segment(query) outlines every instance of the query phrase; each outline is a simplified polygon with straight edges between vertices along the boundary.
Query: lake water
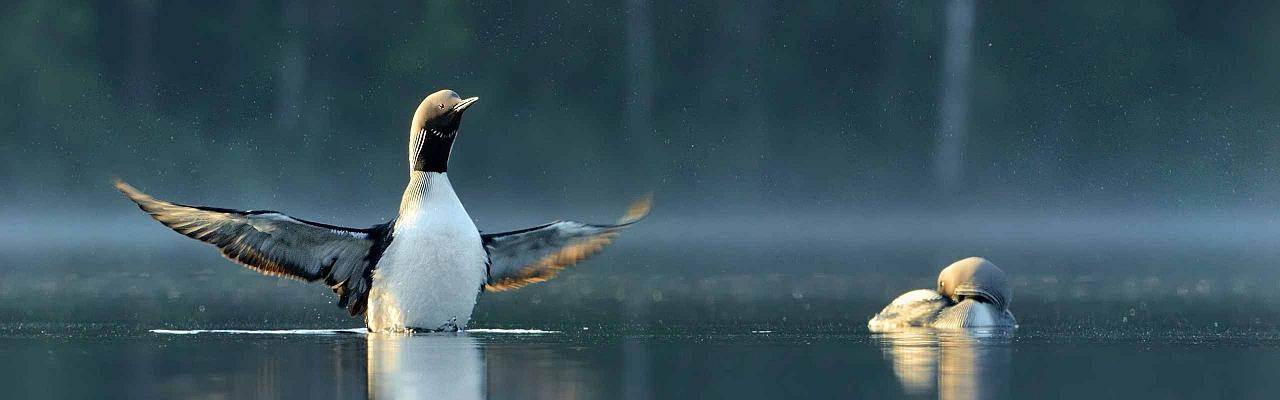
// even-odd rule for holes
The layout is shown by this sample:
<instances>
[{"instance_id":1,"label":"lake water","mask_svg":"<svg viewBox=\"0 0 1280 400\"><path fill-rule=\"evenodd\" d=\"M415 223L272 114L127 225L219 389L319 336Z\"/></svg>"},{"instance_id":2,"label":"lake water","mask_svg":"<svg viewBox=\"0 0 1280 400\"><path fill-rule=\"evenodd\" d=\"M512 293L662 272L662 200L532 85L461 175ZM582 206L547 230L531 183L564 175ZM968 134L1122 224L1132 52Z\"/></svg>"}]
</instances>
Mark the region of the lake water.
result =
<instances>
[{"instance_id":1,"label":"lake water","mask_svg":"<svg viewBox=\"0 0 1280 400\"><path fill-rule=\"evenodd\" d=\"M0 278L0 351L0 383L13 398L516 398L1041 398L1270 398L1280 391L1280 317L1278 254L1269 247L1199 246L1177 243L1122 247L1088 242L1061 246L984 241L920 245L857 245L685 246L642 238L626 241L553 281L510 293L482 296L471 327L501 330L407 337L353 333L156 333L151 330L233 329L254 330L356 328L362 324L334 308L327 288L257 276L220 259L207 247L176 238L161 245L119 248L109 244L86 245L76 252L8 251L0 255L8 267ZM1017 330L877 335L866 331L865 320L900 292L931 285L934 273L949 261L973 254L988 256L1013 276Z\"/></svg>"},{"instance_id":2,"label":"lake water","mask_svg":"<svg viewBox=\"0 0 1280 400\"><path fill-rule=\"evenodd\" d=\"M602 327L587 330L565 326L561 332L540 334L476 333L405 337L357 334L159 334L132 327L103 325L61 326L5 326L0 348L8 360L1 377L13 398L393 398L511 399L618 398L1004 398L1015 397L1270 398L1280 386L1274 375L1280 364L1280 337L1274 332L1206 332L1155 334L1144 328L1106 332L1069 328L1061 330L1024 327L1014 332L993 331L875 335L858 332L705 332L693 327L648 332Z\"/></svg>"}]
</instances>

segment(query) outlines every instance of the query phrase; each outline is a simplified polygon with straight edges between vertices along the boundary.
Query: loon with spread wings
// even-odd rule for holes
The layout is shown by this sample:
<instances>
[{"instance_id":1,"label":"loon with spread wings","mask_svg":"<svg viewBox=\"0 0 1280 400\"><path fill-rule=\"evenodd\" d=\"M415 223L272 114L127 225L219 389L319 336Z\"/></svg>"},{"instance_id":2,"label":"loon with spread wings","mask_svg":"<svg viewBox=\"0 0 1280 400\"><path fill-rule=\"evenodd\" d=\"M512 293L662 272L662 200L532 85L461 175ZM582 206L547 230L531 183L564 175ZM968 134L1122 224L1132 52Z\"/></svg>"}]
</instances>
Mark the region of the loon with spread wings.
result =
<instances>
[{"instance_id":1,"label":"loon with spread wings","mask_svg":"<svg viewBox=\"0 0 1280 400\"><path fill-rule=\"evenodd\" d=\"M651 203L648 196L637 201L616 224L590 224L572 221L559 221L516 231L489 234L478 231L454 191L446 173L448 159L464 113L478 98L461 99L454 91L444 90L428 95L418 107L411 123L409 150L410 177L395 220L367 228L348 228L303 220L273 211L250 211L178 204L156 199L119 180L114 186L160 223L185 236L217 246L225 257L263 274L325 283L338 295L338 306L347 309L352 316L364 314L370 332L454 331L466 328L479 292L508 291L555 277L560 271L602 249L624 228L647 216Z\"/></svg>"}]
</instances>

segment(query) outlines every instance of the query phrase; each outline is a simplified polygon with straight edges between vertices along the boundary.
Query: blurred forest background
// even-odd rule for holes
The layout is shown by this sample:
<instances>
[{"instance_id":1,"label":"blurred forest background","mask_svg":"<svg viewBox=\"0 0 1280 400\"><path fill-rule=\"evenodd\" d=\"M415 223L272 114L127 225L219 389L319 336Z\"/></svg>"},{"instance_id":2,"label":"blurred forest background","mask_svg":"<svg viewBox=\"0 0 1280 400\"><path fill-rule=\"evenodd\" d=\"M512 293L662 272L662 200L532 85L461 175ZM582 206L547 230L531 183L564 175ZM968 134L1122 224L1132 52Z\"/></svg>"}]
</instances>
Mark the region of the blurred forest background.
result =
<instances>
[{"instance_id":1,"label":"blurred forest background","mask_svg":"<svg viewBox=\"0 0 1280 400\"><path fill-rule=\"evenodd\" d=\"M942 6L888 1L843 5L806 1L717 4L454 2L352 4L318 1L185 3L158 1L31 1L4 4L0 75L9 105L0 109L0 177L5 213L23 215L38 207L102 207L109 177L121 176L166 197L256 199L263 193L324 210L365 204L374 195L385 213L403 186L407 124L418 101L429 92L447 87L484 101L466 121L451 170L468 202L548 202L580 200L584 194L657 190L670 212L731 208L788 209L910 208L937 205L1044 210L1106 207L1273 208L1280 204L1280 73L1280 4L1062 2L1055 4L979 4L972 10L967 83L959 162L939 166L946 17Z\"/></svg>"},{"instance_id":2,"label":"blurred forest background","mask_svg":"<svg viewBox=\"0 0 1280 400\"><path fill-rule=\"evenodd\" d=\"M634 197L653 190L658 204L653 218L623 239L637 241L609 260L628 259L659 246L716 247L735 256L705 258L762 263L759 271L786 271L800 263L822 271L871 261L833 256L820 263L798 256L812 249L886 240L977 238L991 242L1151 242L1162 251L1212 240L1255 247L1277 245L1280 173L1280 3L1138 2L1087 1L1031 3L869 1L842 4L820 1L660 2L396 2L272 1L178 2L151 0L64 1L19 0L0 3L0 145L0 274L49 269L48 253L88 252L84 258L60 258L58 265L105 258L133 262L123 246L177 247L215 270L235 270L195 243L183 242L144 217L108 186L118 176L163 199L236 208L276 209L311 220L363 227L392 218L405 180L408 121L422 96L443 87L482 99L465 118L449 171L456 188L482 230L503 230L560 218L608 221ZM913 271L926 278L947 261L992 248L961 243L927 251ZM1273 293L1277 283L1245 275L1229 279L1262 286L1249 293ZM0 298L19 298L24 288L6 277ZM1033 252L1003 254L1015 264L1034 261ZM668 266L701 253L666 252ZM876 296L904 291L867 284ZM1197 293L1195 278L1182 289ZM805 297L783 290L782 299ZM43 295L63 293L56 284Z\"/></svg>"}]
</instances>

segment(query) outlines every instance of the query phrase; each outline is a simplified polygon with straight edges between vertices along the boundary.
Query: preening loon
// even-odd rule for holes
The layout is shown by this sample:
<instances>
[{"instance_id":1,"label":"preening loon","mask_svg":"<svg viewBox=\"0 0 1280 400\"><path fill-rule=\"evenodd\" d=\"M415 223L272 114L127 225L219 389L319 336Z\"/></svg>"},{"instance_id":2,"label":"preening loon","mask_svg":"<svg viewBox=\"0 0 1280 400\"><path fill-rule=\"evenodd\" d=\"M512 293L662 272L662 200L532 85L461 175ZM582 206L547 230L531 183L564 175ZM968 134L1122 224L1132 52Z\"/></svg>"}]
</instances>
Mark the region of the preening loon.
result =
<instances>
[{"instance_id":1,"label":"preening loon","mask_svg":"<svg viewBox=\"0 0 1280 400\"><path fill-rule=\"evenodd\" d=\"M1008 307L1012 298L1010 285L1004 272L986 259L978 257L971 257L955 262L941 271L938 278L937 290L920 289L907 292L894 300L868 322L868 328L873 332L888 332L912 328L952 329L986 327L1016 327L1016 321Z\"/></svg>"}]
</instances>

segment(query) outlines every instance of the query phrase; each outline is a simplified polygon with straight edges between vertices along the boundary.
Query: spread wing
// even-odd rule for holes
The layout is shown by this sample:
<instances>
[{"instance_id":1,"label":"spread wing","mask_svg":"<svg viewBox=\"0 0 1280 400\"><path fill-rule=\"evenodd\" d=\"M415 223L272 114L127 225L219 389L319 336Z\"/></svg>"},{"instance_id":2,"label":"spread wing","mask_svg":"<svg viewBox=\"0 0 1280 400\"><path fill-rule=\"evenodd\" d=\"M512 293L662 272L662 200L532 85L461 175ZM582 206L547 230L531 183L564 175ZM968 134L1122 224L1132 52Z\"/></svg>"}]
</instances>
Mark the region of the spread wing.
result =
<instances>
[{"instance_id":1,"label":"spread wing","mask_svg":"<svg viewBox=\"0 0 1280 400\"><path fill-rule=\"evenodd\" d=\"M626 227L644 218L651 208L651 197L647 196L632 204L625 215L615 225L597 225L571 221L558 221L535 227L509 232L481 235L483 244L489 256L487 283L483 287L485 291L505 291L552 279L563 269L597 252L606 245Z\"/></svg>"},{"instance_id":2,"label":"spread wing","mask_svg":"<svg viewBox=\"0 0 1280 400\"><path fill-rule=\"evenodd\" d=\"M217 246L224 256L262 274L312 281L323 280L339 297L339 307L348 308L353 316L364 312L371 282L372 268L390 240L390 223L363 229L346 228L301 220L273 211L248 211L177 204L155 199L118 179L114 186L156 220L180 234Z\"/></svg>"}]
</instances>

